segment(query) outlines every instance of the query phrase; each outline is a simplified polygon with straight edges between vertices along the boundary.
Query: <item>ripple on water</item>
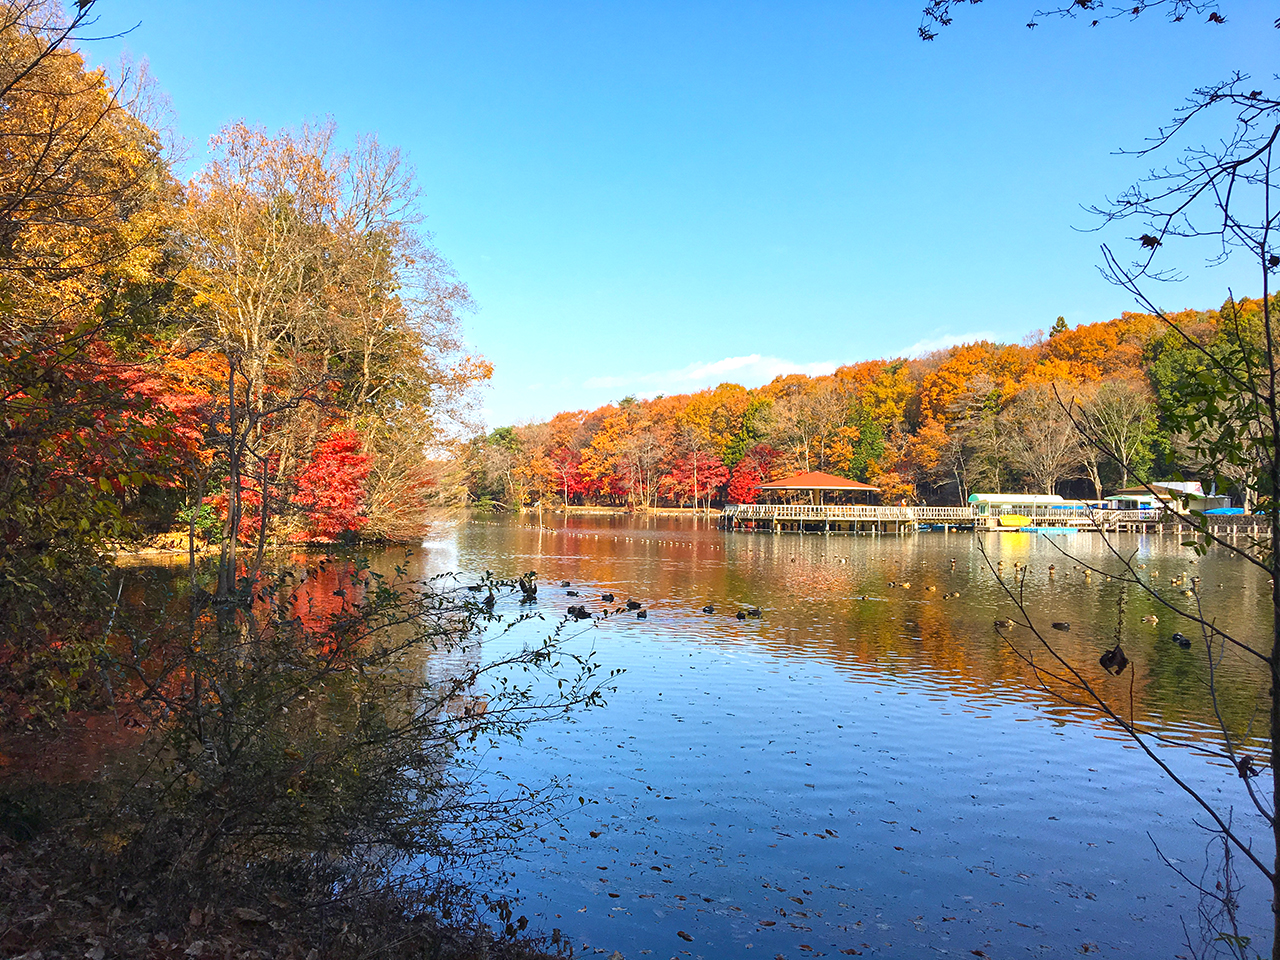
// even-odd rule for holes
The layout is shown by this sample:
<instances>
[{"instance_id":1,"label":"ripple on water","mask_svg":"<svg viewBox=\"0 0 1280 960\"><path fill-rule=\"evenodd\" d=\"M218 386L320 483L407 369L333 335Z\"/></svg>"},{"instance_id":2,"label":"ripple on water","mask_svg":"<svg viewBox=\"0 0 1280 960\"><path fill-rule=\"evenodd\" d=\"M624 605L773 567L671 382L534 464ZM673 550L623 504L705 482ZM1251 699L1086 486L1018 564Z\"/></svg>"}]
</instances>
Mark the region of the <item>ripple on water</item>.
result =
<instances>
[{"instance_id":1,"label":"ripple on water","mask_svg":"<svg viewBox=\"0 0 1280 960\"><path fill-rule=\"evenodd\" d=\"M459 564L502 574L538 568L544 582L644 599L650 618L610 617L573 642L594 644L607 667L627 670L608 706L501 750L501 770L516 780L568 773L586 802L529 840L511 883L540 927L560 927L580 945L665 956L798 956L853 949L887 957L980 949L991 955L1094 947L1113 956L1164 957L1180 948L1180 917L1194 918L1195 902L1145 838L1149 830L1166 856L1200 869L1205 838L1189 825L1193 807L1145 760L1082 712L1054 701L1028 683L1024 665L990 624L1012 610L970 536L933 534L893 539L743 536L656 522L640 530L604 523L540 531L507 524L457 530ZM1114 639L1118 583L1086 584L1051 546L1017 534L993 539L993 560L1026 562L1028 606L1038 618L1072 620L1072 631L1053 638L1078 662L1089 663ZM1201 738L1212 732L1195 663L1140 621L1153 602L1136 594L1127 598L1121 630L1141 681L1135 684L1138 710L1180 734ZM1263 632L1259 584L1212 554L1197 567L1207 581L1229 580L1234 600L1226 616ZM1168 576L1192 567L1176 546L1133 537L1135 549ZM1185 750L1165 752L1181 773L1229 791L1239 784ZM1243 717L1259 680L1240 664L1226 664ZM1255 888L1245 902L1245 917L1265 930L1268 913ZM1108 560L1092 537L1075 537L1070 544L1098 565ZM560 612L562 590L543 586L541 607ZM732 614L748 604L764 609L764 619L739 621ZM527 624L501 642L526 640Z\"/></svg>"}]
</instances>

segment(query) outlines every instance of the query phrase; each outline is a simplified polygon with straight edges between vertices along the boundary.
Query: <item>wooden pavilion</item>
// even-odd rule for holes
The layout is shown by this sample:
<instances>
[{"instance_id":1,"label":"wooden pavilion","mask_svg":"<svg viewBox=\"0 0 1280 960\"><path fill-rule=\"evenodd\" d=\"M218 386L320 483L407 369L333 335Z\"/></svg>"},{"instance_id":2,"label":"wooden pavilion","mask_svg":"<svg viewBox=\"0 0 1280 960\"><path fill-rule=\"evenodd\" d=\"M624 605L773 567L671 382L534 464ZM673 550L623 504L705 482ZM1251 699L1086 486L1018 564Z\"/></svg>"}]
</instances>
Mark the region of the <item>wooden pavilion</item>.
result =
<instances>
[{"instance_id":1,"label":"wooden pavilion","mask_svg":"<svg viewBox=\"0 0 1280 960\"><path fill-rule=\"evenodd\" d=\"M838 505L870 504L872 495L880 492L878 487L857 481L820 472L803 472L758 485L758 489L763 493L776 495L772 502L795 502L796 496L807 493L810 504L815 506Z\"/></svg>"},{"instance_id":2,"label":"wooden pavilion","mask_svg":"<svg viewBox=\"0 0 1280 960\"><path fill-rule=\"evenodd\" d=\"M911 519L906 508L885 508L873 505L871 501L880 488L865 483L820 472L804 472L757 485L763 497L759 503L726 505L722 512L721 525L729 529L766 529L775 532L880 532L889 528L897 532Z\"/></svg>"}]
</instances>

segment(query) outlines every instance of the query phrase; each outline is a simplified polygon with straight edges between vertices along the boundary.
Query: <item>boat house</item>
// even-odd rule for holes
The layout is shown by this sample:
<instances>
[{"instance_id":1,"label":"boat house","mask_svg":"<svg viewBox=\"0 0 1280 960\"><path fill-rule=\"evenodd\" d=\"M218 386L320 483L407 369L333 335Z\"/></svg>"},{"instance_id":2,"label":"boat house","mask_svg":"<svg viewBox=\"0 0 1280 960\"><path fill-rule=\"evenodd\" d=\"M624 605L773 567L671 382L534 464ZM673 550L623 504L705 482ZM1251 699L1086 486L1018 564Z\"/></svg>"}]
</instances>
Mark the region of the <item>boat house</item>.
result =
<instances>
[{"instance_id":1,"label":"boat house","mask_svg":"<svg viewBox=\"0 0 1280 960\"><path fill-rule=\"evenodd\" d=\"M1111 509L1132 510L1167 510L1181 514L1227 508L1231 506L1229 497L1205 494L1201 483L1193 481L1167 481L1144 486L1125 488L1107 497L1107 504Z\"/></svg>"}]
</instances>

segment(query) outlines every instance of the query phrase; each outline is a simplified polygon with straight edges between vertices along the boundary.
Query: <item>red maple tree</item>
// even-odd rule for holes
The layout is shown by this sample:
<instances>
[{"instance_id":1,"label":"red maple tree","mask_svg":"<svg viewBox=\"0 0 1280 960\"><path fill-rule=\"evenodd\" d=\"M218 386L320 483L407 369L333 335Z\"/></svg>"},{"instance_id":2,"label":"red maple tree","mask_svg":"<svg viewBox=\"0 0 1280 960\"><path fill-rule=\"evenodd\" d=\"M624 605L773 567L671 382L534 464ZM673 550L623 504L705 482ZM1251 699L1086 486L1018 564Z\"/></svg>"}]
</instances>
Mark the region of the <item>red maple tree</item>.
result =
<instances>
[{"instance_id":1,"label":"red maple tree","mask_svg":"<svg viewBox=\"0 0 1280 960\"><path fill-rule=\"evenodd\" d=\"M371 457L363 452L360 437L352 429L334 433L328 440L317 444L310 463L298 478L298 491L293 500L303 510L314 536L320 539L335 540L345 533L358 531L368 523L368 517L364 515L365 483L370 471Z\"/></svg>"},{"instance_id":2,"label":"red maple tree","mask_svg":"<svg viewBox=\"0 0 1280 960\"><path fill-rule=\"evenodd\" d=\"M755 503L759 495L758 485L768 480L772 463L778 456L778 452L765 444L757 444L733 468L727 491L727 503L749 504Z\"/></svg>"}]
</instances>

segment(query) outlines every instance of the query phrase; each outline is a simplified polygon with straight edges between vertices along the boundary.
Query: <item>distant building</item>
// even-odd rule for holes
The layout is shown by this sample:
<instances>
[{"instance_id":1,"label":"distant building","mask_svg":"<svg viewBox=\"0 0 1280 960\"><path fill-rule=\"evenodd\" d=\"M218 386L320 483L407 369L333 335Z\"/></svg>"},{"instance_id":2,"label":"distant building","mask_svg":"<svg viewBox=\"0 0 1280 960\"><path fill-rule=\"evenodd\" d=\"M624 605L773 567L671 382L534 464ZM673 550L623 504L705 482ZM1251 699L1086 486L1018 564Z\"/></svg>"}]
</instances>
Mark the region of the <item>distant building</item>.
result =
<instances>
[{"instance_id":1,"label":"distant building","mask_svg":"<svg viewBox=\"0 0 1280 960\"><path fill-rule=\"evenodd\" d=\"M1192 481L1163 481L1144 487L1132 487L1117 491L1105 499L1111 509L1166 509L1179 513L1226 508L1232 506L1228 496L1206 495L1200 482Z\"/></svg>"}]
</instances>

